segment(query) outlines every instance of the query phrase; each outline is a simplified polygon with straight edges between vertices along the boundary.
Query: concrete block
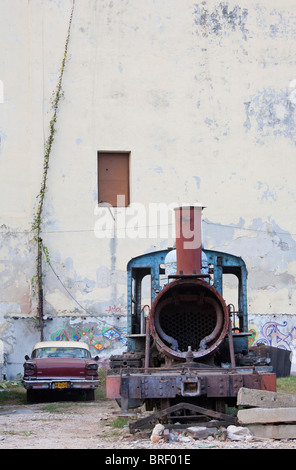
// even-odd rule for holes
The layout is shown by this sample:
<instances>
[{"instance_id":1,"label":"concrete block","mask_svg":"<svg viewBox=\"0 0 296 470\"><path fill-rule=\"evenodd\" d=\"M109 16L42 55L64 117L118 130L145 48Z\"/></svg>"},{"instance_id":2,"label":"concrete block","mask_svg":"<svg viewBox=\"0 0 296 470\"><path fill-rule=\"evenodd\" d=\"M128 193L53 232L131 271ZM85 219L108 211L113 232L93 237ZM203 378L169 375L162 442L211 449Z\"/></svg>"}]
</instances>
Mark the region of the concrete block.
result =
<instances>
[{"instance_id":1,"label":"concrete block","mask_svg":"<svg viewBox=\"0 0 296 470\"><path fill-rule=\"evenodd\" d=\"M237 416L239 424L246 424L259 423L263 424L270 423L287 423L296 422L296 408L251 408L249 409L239 410Z\"/></svg>"},{"instance_id":2,"label":"concrete block","mask_svg":"<svg viewBox=\"0 0 296 470\"><path fill-rule=\"evenodd\" d=\"M253 436L253 437L271 439L296 439L296 424L249 424L248 427L249 430Z\"/></svg>"},{"instance_id":3,"label":"concrete block","mask_svg":"<svg viewBox=\"0 0 296 470\"><path fill-rule=\"evenodd\" d=\"M237 396L237 405L240 406L256 407L267 408L273 408L296 407L296 396L288 394L268 391L255 389L241 388L240 389Z\"/></svg>"}]
</instances>

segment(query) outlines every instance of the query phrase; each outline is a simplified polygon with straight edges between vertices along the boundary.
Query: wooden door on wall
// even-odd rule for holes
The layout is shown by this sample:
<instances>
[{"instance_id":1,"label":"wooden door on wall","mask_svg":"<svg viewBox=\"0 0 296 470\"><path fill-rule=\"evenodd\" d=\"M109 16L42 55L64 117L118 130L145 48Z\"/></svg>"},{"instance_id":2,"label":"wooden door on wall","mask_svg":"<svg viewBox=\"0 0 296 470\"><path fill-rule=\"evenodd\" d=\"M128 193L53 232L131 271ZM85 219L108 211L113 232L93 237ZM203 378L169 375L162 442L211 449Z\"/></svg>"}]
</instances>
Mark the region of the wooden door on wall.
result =
<instances>
[{"instance_id":1,"label":"wooden door on wall","mask_svg":"<svg viewBox=\"0 0 296 470\"><path fill-rule=\"evenodd\" d=\"M115 207L120 206L128 206L130 201L129 192L129 162L130 154L127 152L98 152L98 203L106 202ZM121 198L119 203L117 196L124 196L123 203Z\"/></svg>"}]
</instances>

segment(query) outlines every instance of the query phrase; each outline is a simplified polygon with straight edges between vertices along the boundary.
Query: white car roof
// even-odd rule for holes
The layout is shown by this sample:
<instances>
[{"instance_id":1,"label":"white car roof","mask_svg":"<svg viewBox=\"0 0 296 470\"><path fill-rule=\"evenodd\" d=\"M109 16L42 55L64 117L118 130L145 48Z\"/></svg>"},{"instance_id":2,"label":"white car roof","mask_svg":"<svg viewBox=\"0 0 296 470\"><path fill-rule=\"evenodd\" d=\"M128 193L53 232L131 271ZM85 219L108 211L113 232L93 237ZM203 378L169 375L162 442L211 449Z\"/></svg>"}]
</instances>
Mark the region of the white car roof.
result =
<instances>
[{"instance_id":1,"label":"white car roof","mask_svg":"<svg viewBox=\"0 0 296 470\"><path fill-rule=\"evenodd\" d=\"M64 347L75 348L80 348L87 349L89 352L89 347L87 343L74 341L42 341L44 342L39 342L34 345L33 350L43 348L49 348L47 347L54 348Z\"/></svg>"}]
</instances>

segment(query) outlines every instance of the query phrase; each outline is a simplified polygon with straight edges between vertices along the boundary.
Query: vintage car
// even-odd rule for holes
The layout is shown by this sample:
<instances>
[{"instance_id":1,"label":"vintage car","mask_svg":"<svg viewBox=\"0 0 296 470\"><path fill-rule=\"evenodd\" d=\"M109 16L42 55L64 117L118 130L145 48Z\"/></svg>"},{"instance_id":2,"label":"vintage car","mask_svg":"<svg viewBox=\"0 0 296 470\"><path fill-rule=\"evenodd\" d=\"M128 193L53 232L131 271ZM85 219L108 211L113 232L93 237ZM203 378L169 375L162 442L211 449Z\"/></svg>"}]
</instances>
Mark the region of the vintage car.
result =
<instances>
[{"instance_id":1,"label":"vintage car","mask_svg":"<svg viewBox=\"0 0 296 470\"><path fill-rule=\"evenodd\" d=\"M27 391L27 401L34 401L41 392L49 391L52 393L56 392L77 390L84 391L87 399L93 400L95 395L95 390L99 383L98 376L98 356L92 359L88 345L86 343L73 341L44 341L36 344L33 348L31 358L25 355L24 372L22 383Z\"/></svg>"}]
</instances>

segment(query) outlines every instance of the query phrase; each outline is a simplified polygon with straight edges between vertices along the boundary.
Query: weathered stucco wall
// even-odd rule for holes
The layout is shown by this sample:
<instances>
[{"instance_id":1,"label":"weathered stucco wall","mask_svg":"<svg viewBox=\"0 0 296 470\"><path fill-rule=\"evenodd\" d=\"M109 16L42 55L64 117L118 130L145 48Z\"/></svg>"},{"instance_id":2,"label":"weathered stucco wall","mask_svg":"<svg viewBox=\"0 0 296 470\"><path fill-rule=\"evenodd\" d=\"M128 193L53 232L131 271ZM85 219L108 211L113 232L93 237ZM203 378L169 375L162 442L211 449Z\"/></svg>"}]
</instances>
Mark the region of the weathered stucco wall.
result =
<instances>
[{"instance_id":1,"label":"weathered stucco wall","mask_svg":"<svg viewBox=\"0 0 296 470\"><path fill-rule=\"evenodd\" d=\"M150 203L192 203L198 201L204 203L203 242L205 247L241 255L248 267L248 308L259 339L267 322L285 323L287 341L278 341L280 347L293 347L295 322L296 230L295 213L296 73L296 11L293 0L235 1L121 0L76 0L63 84L64 96L58 111L57 130L51 156L44 210L42 238L50 253L50 265L44 263L45 337L85 338L104 360L124 347L126 322L126 265L130 258L146 252L171 246L173 239L172 231L133 238L109 237L100 224L100 210L97 206L97 150L131 151L130 170L131 208L113 212L116 219L124 210L125 221L132 224L138 203L149 213ZM51 0L45 1L2 0L0 33L6 47L0 51L0 79L3 84L0 130L1 226L0 263L1 282L0 297L0 355L7 357L6 376L12 377L22 370L23 357L40 335L36 320L36 300L32 294L31 280L36 273L36 249L31 228L36 200L41 184L44 147L52 114L50 101L58 80L72 5L72 0ZM144 220L147 230L153 222L148 216Z\"/></svg>"}]
</instances>

